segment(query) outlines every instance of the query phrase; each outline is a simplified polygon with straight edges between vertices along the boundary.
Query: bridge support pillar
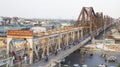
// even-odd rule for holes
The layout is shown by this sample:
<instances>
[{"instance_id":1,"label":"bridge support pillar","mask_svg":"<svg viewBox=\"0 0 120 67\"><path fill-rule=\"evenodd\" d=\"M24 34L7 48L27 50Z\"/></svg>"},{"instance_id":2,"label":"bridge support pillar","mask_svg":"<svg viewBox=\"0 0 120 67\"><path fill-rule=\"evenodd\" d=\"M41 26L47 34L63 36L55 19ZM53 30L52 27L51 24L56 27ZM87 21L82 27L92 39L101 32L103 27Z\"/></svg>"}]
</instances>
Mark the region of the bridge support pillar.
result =
<instances>
[{"instance_id":1,"label":"bridge support pillar","mask_svg":"<svg viewBox=\"0 0 120 67\"><path fill-rule=\"evenodd\" d=\"M6 54L7 52L7 57L9 57L10 47L9 45L11 40L13 39L11 38L7 38L7 50Z\"/></svg>"},{"instance_id":2,"label":"bridge support pillar","mask_svg":"<svg viewBox=\"0 0 120 67\"><path fill-rule=\"evenodd\" d=\"M49 57L49 50L50 46L49 48L50 43L50 39L48 37L47 48L47 54Z\"/></svg>"},{"instance_id":3,"label":"bridge support pillar","mask_svg":"<svg viewBox=\"0 0 120 67\"><path fill-rule=\"evenodd\" d=\"M95 37L92 33L91 36L91 40L95 40Z\"/></svg>"},{"instance_id":4,"label":"bridge support pillar","mask_svg":"<svg viewBox=\"0 0 120 67\"><path fill-rule=\"evenodd\" d=\"M66 36L68 37L66 37L67 41L67 45L68 47L68 42L69 38L68 40L69 36L69 34L68 32Z\"/></svg>"},{"instance_id":5,"label":"bridge support pillar","mask_svg":"<svg viewBox=\"0 0 120 67\"><path fill-rule=\"evenodd\" d=\"M75 39L75 31L73 31L73 43Z\"/></svg>"},{"instance_id":6,"label":"bridge support pillar","mask_svg":"<svg viewBox=\"0 0 120 67\"><path fill-rule=\"evenodd\" d=\"M81 30L81 37L83 40L83 27Z\"/></svg>"},{"instance_id":7,"label":"bridge support pillar","mask_svg":"<svg viewBox=\"0 0 120 67\"><path fill-rule=\"evenodd\" d=\"M61 34L59 34L58 41L58 50L62 49L61 48Z\"/></svg>"},{"instance_id":8,"label":"bridge support pillar","mask_svg":"<svg viewBox=\"0 0 120 67\"><path fill-rule=\"evenodd\" d=\"M79 35L80 35L79 30L78 29L78 41L80 37Z\"/></svg>"},{"instance_id":9,"label":"bridge support pillar","mask_svg":"<svg viewBox=\"0 0 120 67\"><path fill-rule=\"evenodd\" d=\"M43 44L44 46L42 56L43 59L45 55L45 50L46 46L47 45Z\"/></svg>"}]
</instances>

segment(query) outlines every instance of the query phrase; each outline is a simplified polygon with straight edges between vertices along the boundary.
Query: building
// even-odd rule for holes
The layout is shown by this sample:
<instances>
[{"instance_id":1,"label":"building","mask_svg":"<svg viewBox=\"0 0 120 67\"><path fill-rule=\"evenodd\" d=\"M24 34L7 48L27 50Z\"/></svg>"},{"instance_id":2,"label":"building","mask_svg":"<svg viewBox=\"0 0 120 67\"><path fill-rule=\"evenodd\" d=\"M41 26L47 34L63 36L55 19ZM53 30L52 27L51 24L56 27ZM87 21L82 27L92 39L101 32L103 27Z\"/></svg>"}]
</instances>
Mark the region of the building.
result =
<instances>
[{"instance_id":1,"label":"building","mask_svg":"<svg viewBox=\"0 0 120 67\"><path fill-rule=\"evenodd\" d=\"M65 23L61 23L61 26L62 28L66 26L72 26L71 23L67 23L69 22Z\"/></svg>"},{"instance_id":2,"label":"building","mask_svg":"<svg viewBox=\"0 0 120 67\"><path fill-rule=\"evenodd\" d=\"M43 32L45 32L49 30L52 30L54 28L51 26L35 26L30 29L31 31L32 29L34 33Z\"/></svg>"}]
</instances>

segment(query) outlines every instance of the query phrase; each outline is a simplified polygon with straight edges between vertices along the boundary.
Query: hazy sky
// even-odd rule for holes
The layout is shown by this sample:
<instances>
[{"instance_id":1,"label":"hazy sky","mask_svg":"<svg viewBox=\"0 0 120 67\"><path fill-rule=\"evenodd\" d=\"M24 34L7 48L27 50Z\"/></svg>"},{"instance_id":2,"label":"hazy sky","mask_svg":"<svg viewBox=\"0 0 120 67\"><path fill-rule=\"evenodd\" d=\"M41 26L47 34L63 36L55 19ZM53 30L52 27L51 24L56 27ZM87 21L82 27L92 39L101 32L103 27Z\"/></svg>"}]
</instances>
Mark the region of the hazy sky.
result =
<instances>
[{"instance_id":1,"label":"hazy sky","mask_svg":"<svg viewBox=\"0 0 120 67\"><path fill-rule=\"evenodd\" d=\"M120 16L120 0L0 0L0 16L16 16L20 17L33 18L49 18L70 19L77 19L81 10L83 6L88 7L92 6L93 7L95 12L103 12L103 14L108 15L112 17L117 18Z\"/></svg>"}]
</instances>

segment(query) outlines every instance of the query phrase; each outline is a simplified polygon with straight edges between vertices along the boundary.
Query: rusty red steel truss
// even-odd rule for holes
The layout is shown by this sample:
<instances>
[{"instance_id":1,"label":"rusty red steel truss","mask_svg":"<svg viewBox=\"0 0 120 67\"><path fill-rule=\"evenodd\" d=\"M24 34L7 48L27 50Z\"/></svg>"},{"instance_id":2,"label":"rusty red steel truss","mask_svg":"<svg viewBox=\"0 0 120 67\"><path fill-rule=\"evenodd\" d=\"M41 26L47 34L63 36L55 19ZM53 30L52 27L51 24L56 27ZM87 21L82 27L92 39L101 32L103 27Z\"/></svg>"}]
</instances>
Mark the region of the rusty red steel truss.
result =
<instances>
[{"instance_id":1,"label":"rusty red steel truss","mask_svg":"<svg viewBox=\"0 0 120 67\"><path fill-rule=\"evenodd\" d=\"M83 32L84 36L87 32L87 34L92 34L93 30L95 32L100 28L104 28L104 26L110 24L112 22L112 18L108 16L103 16L103 13L101 12L96 12L95 14L93 7L83 7L78 18L76 24L75 22L75 27L79 27L83 28Z\"/></svg>"}]
</instances>

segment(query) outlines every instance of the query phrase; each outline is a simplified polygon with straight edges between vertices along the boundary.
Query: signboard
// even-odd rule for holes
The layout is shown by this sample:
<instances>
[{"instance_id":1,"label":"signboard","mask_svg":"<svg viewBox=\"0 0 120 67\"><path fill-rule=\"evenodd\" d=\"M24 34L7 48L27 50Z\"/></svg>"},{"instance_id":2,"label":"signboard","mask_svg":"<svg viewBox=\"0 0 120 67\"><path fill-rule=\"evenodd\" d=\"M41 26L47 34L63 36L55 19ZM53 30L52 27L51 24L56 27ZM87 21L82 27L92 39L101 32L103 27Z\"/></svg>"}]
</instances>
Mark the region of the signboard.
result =
<instances>
[{"instance_id":1,"label":"signboard","mask_svg":"<svg viewBox=\"0 0 120 67\"><path fill-rule=\"evenodd\" d=\"M8 36L6 37L15 38L31 38L33 34L34 33L30 30L8 30L8 35L7 33Z\"/></svg>"},{"instance_id":2,"label":"signboard","mask_svg":"<svg viewBox=\"0 0 120 67\"><path fill-rule=\"evenodd\" d=\"M32 36L32 31L26 30L8 30L8 35L19 36Z\"/></svg>"}]
</instances>

